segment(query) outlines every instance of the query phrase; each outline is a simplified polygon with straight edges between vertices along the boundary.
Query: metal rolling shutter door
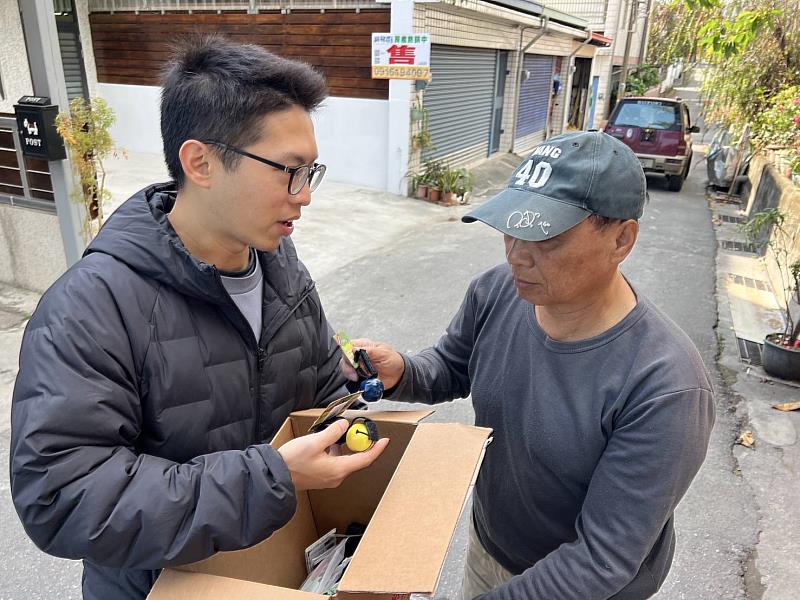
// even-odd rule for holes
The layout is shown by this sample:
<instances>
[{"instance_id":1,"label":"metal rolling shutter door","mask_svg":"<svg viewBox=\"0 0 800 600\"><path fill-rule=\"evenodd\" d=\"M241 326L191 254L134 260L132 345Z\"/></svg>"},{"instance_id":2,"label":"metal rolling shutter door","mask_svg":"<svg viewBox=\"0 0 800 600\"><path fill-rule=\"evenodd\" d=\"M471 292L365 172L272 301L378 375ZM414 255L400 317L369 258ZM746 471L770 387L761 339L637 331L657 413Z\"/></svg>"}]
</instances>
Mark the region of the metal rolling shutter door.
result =
<instances>
[{"instance_id":1,"label":"metal rolling shutter door","mask_svg":"<svg viewBox=\"0 0 800 600\"><path fill-rule=\"evenodd\" d=\"M544 139L551 88L551 80L553 68L553 57L538 55L525 55L523 66L530 74L529 78L522 82L520 92L516 135L518 139L535 134L540 134L542 139Z\"/></svg>"},{"instance_id":2,"label":"metal rolling shutter door","mask_svg":"<svg viewBox=\"0 0 800 600\"><path fill-rule=\"evenodd\" d=\"M434 148L424 154L424 160L446 157L451 164L467 163L487 156L492 117L496 53L494 49L481 49L434 45L431 51L432 79L424 93L424 106L428 110L429 128Z\"/></svg>"}]
</instances>

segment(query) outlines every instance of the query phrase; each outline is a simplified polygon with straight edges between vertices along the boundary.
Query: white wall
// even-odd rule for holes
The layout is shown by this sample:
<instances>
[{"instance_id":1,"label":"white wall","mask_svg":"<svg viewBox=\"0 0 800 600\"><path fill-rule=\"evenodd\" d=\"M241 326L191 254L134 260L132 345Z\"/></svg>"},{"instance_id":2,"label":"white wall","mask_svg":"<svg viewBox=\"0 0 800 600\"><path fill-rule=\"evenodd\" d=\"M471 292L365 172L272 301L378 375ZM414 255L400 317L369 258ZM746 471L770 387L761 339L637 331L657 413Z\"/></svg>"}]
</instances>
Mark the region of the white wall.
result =
<instances>
[{"instance_id":1,"label":"white wall","mask_svg":"<svg viewBox=\"0 0 800 600\"><path fill-rule=\"evenodd\" d=\"M17 0L0 0L0 30L2 34L0 38L0 74L4 91L4 98L0 98L0 112L13 113L13 106L21 96L33 94L30 72L28 65L26 48Z\"/></svg>"},{"instance_id":2,"label":"white wall","mask_svg":"<svg viewBox=\"0 0 800 600\"><path fill-rule=\"evenodd\" d=\"M332 97L327 99L314 115L314 120L320 159L328 168L326 177L334 181L347 182L386 190L387 182L386 150L388 142L388 102L384 100L360 99ZM160 88L155 86L144 86L98 83L98 92L109 104L115 112L117 120L111 131L112 136L116 145L129 151L158 154L162 152L159 110Z\"/></svg>"},{"instance_id":3,"label":"white wall","mask_svg":"<svg viewBox=\"0 0 800 600\"><path fill-rule=\"evenodd\" d=\"M98 83L97 93L106 100L115 113L116 121L110 130L115 145L130 151L158 154L162 152L159 111L160 87Z\"/></svg>"},{"instance_id":4,"label":"white wall","mask_svg":"<svg viewBox=\"0 0 800 600\"><path fill-rule=\"evenodd\" d=\"M328 170L326 176L332 180L368 186L383 190L387 190L388 101L384 100L329 97L314 116L314 120L319 153L319 161L327 165Z\"/></svg>"}]
</instances>

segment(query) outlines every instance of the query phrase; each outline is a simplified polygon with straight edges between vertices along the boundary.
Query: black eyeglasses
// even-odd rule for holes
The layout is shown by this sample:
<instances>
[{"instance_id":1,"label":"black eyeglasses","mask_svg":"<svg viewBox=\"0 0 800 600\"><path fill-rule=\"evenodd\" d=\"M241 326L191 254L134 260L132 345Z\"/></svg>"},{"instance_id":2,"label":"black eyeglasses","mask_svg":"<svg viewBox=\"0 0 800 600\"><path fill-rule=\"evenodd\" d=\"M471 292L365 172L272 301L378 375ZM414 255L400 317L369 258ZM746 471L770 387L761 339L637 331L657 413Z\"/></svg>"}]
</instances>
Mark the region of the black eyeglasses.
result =
<instances>
[{"instance_id":1,"label":"black eyeglasses","mask_svg":"<svg viewBox=\"0 0 800 600\"><path fill-rule=\"evenodd\" d=\"M203 143L214 145L224 149L254 160L290 174L288 189L289 194L294 195L299 194L307 182L309 183L309 190L312 192L318 188L323 178L326 171L326 166L322 164L316 163L294 167L290 167L267 159L240 149L220 141L212 140L203 140Z\"/></svg>"}]
</instances>

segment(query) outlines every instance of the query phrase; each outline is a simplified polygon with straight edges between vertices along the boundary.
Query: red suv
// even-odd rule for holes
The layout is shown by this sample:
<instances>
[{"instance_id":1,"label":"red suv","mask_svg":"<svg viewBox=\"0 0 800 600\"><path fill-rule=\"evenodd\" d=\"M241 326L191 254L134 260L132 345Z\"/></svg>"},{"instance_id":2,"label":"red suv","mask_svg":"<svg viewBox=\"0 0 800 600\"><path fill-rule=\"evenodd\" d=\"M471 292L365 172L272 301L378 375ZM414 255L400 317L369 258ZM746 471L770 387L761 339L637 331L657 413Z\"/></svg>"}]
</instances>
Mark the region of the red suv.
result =
<instances>
[{"instance_id":1,"label":"red suv","mask_svg":"<svg viewBox=\"0 0 800 600\"><path fill-rule=\"evenodd\" d=\"M688 174L692 157L691 134L699 131L698 126L691 126L687 104L679 99L636 97L626 97L617 104L604 130L607 133L621 140L634 151L646 173L658 173L666 175L669 191L680 191L684 181Z\"/></svg>"}]
</instances>

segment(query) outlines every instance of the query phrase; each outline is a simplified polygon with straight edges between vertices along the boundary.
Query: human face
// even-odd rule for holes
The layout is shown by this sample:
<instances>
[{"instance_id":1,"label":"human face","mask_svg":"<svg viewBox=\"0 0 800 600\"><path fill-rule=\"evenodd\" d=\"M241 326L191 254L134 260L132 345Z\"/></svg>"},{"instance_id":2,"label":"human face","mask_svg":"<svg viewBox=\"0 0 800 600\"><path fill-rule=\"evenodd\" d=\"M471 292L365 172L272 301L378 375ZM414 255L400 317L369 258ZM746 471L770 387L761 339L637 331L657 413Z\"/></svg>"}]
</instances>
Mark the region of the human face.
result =
<instances>
[{"instance_id":1,"label":"human face","mask_svg":"<svg viewBox=\"0 0 800 600\"><path fill-rule=\"evenodd\" d=\"M574 227L550 239L542 241L526 241L504 235L506 257L511 269L518 296L534 305L569 307L591 302L593 298L605 291L613 281L620 259L616 232L618 225L612 224L601 229L589 218Z\"/></svg>"},{"instance_id":2,"label":"human face","mask_svg":"<svg viewBox=\"0 0 800 600\"><path fill-rule=\"evenodd\" d=\"M311 193L307 182L296 195L289 192L291 174L243 156L233 170L217 169L213 185L215 200L214 217L227 236L240 243L263 251L274 251L280 243L281 238L292 234L295 222L301 217L301 208L310 204ZM311 118L305 110L295 106L279 112L270 114L261 119L260 126L263 133L259 141L242 148L246 152L292 167L311 165L316 161L318 152Z\"/></svg>"}]
</instances>

